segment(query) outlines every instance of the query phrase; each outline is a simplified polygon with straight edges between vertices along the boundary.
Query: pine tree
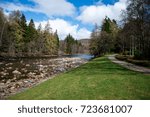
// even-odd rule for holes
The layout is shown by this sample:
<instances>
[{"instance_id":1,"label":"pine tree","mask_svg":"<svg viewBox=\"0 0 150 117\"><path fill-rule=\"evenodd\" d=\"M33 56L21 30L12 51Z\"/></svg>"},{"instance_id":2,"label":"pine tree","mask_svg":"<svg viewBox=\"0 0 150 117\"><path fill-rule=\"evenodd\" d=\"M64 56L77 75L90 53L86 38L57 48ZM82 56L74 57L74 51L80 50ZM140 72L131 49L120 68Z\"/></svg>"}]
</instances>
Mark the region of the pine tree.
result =
<instances>
[{"instance_id":1,"label":"pine tree","mask_svg":"<svg viewBox=\"0 0 150 117\"><path fill-rule=\"evenodd\" d=\"M25 48L27 45L26 41L27 39L26 40L27 36L27 29L26 18L24 14L22 14L20 19L20 23L19 23L22 29L22 34L23 32L22 37L23 35L23 40L22 44L23 42L22 47L23 45L22 50L24 52L26 52L26 48Z\"/></svg>"},{"instance_id":2,"label":"pine tree","mask_svg":"<svg viewBox=\"0 0 150 117\"><path fill-rule=\"evenodd\" d=\"M107 53L108 52L114 51L115 49L115 45L118 32L118 30L119 30L115 20L111 20L107 17L106 17L103 22L101 29L96 25L91 35L90 48L90 53L96 56L100 56Z\"/></svg>"},{"instance_id":3,"label":"pine tree","mask_svg":"<svg viewBox=\"0 0 150 117\"><path fill-rule=\"evenodd\" d=\"M54 34L56 42L56 53L58 53L59 47L59 37L57 33L57 29L56 32Z\"/></svg>"},{"instance_id":4,"label":"pine tree","mask_svg":"<svg viewBox=\"0 0 150 117\"><path fill-rule=\"evenodd\" d=\"M36 47L39 55L43 55L42 54L44 51L44 40L43 36L42 25L40 23L37 30L37 36Z\"/></svg>"},{"instance_id":5,"label":"pine tree","mask_svg":"<svg viewBox=\"0 0 150 117\"><path fill-rule=\"evenodd\" d=\"M72 51L72 47L75 41L75 40L70 34L65 38L66 48L66 54L73 54Z\"/></svg>"},{"instance_id":6,"label":"pine tree","mask_svg":"<svg viewBox=\"0 0 150 117\"><path fill-rule=\"evenodd\" d=\"M96 23L95 26L91 34L91 38L89 48L91 54L95 56L99 56L100 55L99 48L99 42L98 44L99 40L99 34L100 36L99 31L100 33L98 25Z\"/></svg>"},{"instance_id":7,"label":"pine tree","mask_svg":"<svg viewBox=\"0 0 150 117\"><path fill-rule=\"evenodd\" d=\"M111 29L110 24L111 20L107 17L106 17L103 22L102 27L102 31L106 31L107 33L111 33Z\"/></svg>"},{"instance_id":8,"label":"pine tree","mask_svg":"<svg viewBox=\"0 0 150 117\"><path fill-rule=\"evenodd\" d=\"M23 40L23 36L22 27L19 25L20 21L21 13L18 11L13 11L9 16L10 21L9 24L9 30L8 28L9 34L9 53L11 56L15 56L17 55L22 56L19 54L22 54L22 48Z\"/></svg>"},{"instance_id":9,"label":"pine tree","mask_svg":"<svg viewBox=\"0 0 150 117\"><path fill-rule=\"evenodd\" d=\"M25 43L28 43L26 45L26 49L25 49L27 52L29 56L33 54L36 54L36 48L34 47L36 47L37 33L36 28L35 30L35 25L33 19L31 19L28 26L27 27L27 34L26 38Z\"/></svg>"},{"instance_id":10,"label":"pine tree","mask_svg":"<svg viewBox=\"0 0 150 117\"><path fill-rule=\"evenodd\" d=\"M26 31L27 29L26 18L24 14L22 14L21 18L20 25L22 28L23 36L25 40L26 37Z\"/></svg>"},{"instance_id":11,"label":"pine tree","mask_svg":"<svg viewBox=\"0 0 150 117\"><path fill-rule=\"evenodd\" d=\"M5 17L4 12L3 14L3 10L4 9L0 8L0 52L7 51L8 44L8 40L6 32L7 32L7 28L8 22L6 18Z\"/></svg>"}]
</instances>

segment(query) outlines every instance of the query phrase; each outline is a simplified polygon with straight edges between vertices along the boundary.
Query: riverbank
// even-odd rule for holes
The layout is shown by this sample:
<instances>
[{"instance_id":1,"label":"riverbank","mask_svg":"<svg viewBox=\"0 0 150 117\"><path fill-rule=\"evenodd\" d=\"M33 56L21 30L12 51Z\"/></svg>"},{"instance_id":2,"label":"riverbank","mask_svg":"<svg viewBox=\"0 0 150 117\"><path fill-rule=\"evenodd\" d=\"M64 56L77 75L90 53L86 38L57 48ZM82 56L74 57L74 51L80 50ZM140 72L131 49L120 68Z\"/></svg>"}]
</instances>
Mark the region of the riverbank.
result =
<instances>
[{"instance_id":1,"label":"riverbank","mask_svg":"<svg viewBox=\"0 0 150 117\"><path fill-rule=\"evenodd\" d=\"M0 78L1 76L0 83L0 99L4 99L13 94L15 94L22 91L26 89L34 86L46 80L54 78L54 76L58 74L69 70L77 67L87 62L87 60L80 58L74 58L64 57L66 58L62 58L46 59L42 60L38 59L33 61L34 60L17 60L17 62L15 61L8 61L0 62L1 67Z\"/></svg>"},{"instance_id":2,"label":"riverbank","mask_svg":"<svg viewBox=\"0 0 150 117\"><path fill-rule=\"evenodd\" d=\"M35 100L39 99L46 100L52 99L50 100L98 100L103 99L101 100L109 99L113 100L114 99L126 99L130 100L134 99L139 100L146 99L150 99L150 77L141 73L135 72L122 67L121 66L111 62L107 57L101 57L93 60L79 67L60 75L56 76L55 78L42 83L32 88L25 91L9 97L8 99L22 99L26 100L27 99Z\"/></svg>"}]
</instances>

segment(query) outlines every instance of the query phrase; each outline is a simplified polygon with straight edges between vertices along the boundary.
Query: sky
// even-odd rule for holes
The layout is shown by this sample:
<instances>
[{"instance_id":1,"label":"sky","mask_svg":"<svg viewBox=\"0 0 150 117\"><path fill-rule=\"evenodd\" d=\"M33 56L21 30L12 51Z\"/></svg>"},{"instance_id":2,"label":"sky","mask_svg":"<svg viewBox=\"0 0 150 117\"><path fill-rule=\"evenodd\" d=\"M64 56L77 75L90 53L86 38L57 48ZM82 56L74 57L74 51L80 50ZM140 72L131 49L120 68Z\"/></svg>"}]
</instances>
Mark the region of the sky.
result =
<instances>
[{"instance_id":1,"label":"sky","mask_svg":"<svg viewBox=\"0 0 150 117\"><path fill-rule=\"evenodd\" d=\"M60 38L60 39L64 39L69 33L75 38L78 39L89 38L91 34L92 29L93 29L95 24L101 25L104 18L107 16L111 19L114 19L119 22L121 19L121 11L126 9L126 1L128 0L0 0L0 7L4 8L4 12L7 16L11 11L18 10L20 10L26 17L28 23L31 19L33 19L36 27L36 29L41 22L43 29L47 22L49 22L51 27L52 27L53 31L57 31Z\"/></svg>"}]
</instances>

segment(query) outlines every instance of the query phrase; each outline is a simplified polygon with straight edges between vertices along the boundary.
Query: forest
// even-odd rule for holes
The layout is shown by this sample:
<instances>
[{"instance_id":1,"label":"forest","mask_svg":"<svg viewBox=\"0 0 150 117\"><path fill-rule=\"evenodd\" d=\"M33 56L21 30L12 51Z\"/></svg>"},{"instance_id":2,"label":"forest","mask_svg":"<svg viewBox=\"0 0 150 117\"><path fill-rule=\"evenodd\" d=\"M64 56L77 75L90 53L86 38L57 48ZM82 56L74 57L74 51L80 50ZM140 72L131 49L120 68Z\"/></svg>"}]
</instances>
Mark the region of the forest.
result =
<instances>
[{"instance_id":1,"label":"forest","mask_svg":"<svg viewBox=\"0 0 150 117\"><path fill-rule=\"evenodd\" d=\"M120 53L123 55L128 55L132 56L136 59L143 59L150 60L150 1L148 0L128 0L128 5L126 11L122 11L122 18L121 25L118 25L116 21L114 20L112 20L108 17L105 18L102 23L102 26L98 26L96 23L94 30L92 31L90 45L90 53L95 55L96 56L101 56L107 53L112 53L110 52L116 53Z\"/></svg>"},{"instance_id":2,"label":"forest","mask_svg":"<svg viewBox=\"0 0 150 117\"><path fill-rule=\"evenodd\" d=\"M60 43L60 41L59 37L57 33L57 29L55 32L53 32L48 21L44 28L41 24L40 24L36 30L36 28L33 19L31 19L29 23L27 23L25 15L19 11L13 11L8 15L10 16L5 16L1 7L0 10L0 56L5 57L35 57L49 55L51 56L54 55L56 56L60 54L70 54L81 53L81 51L83 47L81 43L75 39L69 34L66 37L63 42L64 43Z\"/></svg>"},{"instance_id":3,"label":"forest","mask_svg":"<svg viewBox=\"0 0 150 117\"><path fill-rule=\"evenodd\" d=\"M136 59L143 59L150 60L150 0L128 0L128 5L126 10L122 12L121 21L118 26L118 21L109 18L109 16L104 19L101 26L96 24L91 34L90 45L89 49L91 54L97 56L101 56L107 53L120 53L123 55L128 55L132 56ZM47 22L46 26L42 28L41 23L36 30L33 19L31 19L29 23L27 23L25 15L19 11L12 11L9 16L5 16L2 7L0 10L0 56L13 56L17 57L30 56L56 55L61 54L69 54L82 53L85 47L83 47L83 43L77 40L69 33L64 40L60 41L57 31L53 32L50 26L49 22Z\"/></svg>"}]
</instances>

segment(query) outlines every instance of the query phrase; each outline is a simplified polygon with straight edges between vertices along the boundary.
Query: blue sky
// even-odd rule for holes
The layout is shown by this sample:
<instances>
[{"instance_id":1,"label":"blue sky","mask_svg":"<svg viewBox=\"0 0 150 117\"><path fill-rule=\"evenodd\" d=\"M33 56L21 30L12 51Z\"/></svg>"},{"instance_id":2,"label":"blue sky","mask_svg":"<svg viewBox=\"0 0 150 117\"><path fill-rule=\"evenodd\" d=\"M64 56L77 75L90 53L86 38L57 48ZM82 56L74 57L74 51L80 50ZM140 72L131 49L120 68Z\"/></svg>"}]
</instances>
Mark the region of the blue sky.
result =
<instances>
[{"instance_id":1,"label":"blue sky","mask_svg":"<svg viewBox=\"0 0 150 117\"><path fill-rule=\"evenodd\" d=\"M76 38L78 39L83 38L89 38L94 25L96 23L100 25L105 17L106 16L110 17L112 19L116 19L118 22L120 19L121 10L124 10L126 7L126 3L125 5L126 0L0 0L0 5L4 10L5 14L7 14L12 11L15 10L19 10L23 13L24 13L28 22L31 18L34 20L36 27L41 23L43 27L48 21L55 32L56 28L57 29L60 37L62 39L64 39L67 34L70 33Z\"/></svg>"}]
</instances>

